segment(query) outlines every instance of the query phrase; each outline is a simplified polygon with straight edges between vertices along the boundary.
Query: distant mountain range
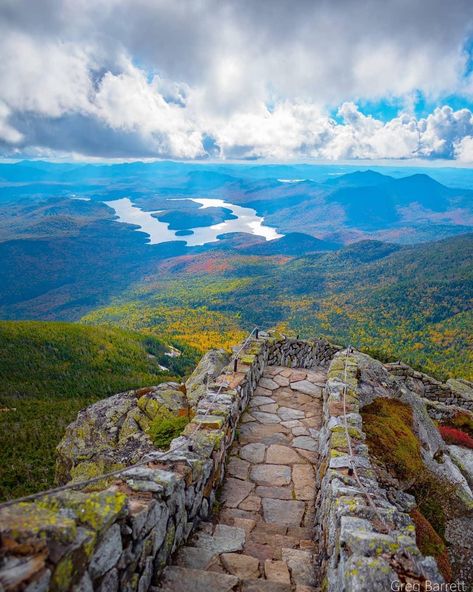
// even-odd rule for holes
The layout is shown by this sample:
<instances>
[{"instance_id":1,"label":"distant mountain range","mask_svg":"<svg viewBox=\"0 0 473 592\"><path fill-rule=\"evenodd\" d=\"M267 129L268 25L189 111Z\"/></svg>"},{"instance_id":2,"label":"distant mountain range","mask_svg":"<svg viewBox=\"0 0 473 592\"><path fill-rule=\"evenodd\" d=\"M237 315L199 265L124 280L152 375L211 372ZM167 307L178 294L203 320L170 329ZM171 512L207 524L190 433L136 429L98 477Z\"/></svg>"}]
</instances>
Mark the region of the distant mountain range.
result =
<instances>
[{"instance_id":1,"label":"distant mountain range","mask_svg":"<svg viewBox=\"0 0 473 592\"><path fill-rule=\"evenodd\" d=\"M280 323L299 332L303 328L362 346L372 346L388 355L401 355L435 373L469 372L471 361L465 353L465 327L470 320L472 269L466 258L471 253L473 222L473 176L466 171L406 171L393 169L357 170L352 167L297 165L224 165L163 162L98 165L30 161L13 164L0 163L0 318L99 322L103 321L135 330L144 329L202 350L214 343L228 344L255 322L265 327ZM140 214L178 230L173 241L150 245L148 235L140 229ZM184 242L196 229L219 228L218 240L190 248ZM120 222L109 204L126 196L133 205L133 224ZM225 232L226 225L239 217L231 212L239 207L253 213L247 232ZM257 234L263 226L275 228L282 237L269 241ZM188 198L220 200L206 209ZM451 178L465 183L461 189L439 182Z\"/></svg>"}]
</instances>

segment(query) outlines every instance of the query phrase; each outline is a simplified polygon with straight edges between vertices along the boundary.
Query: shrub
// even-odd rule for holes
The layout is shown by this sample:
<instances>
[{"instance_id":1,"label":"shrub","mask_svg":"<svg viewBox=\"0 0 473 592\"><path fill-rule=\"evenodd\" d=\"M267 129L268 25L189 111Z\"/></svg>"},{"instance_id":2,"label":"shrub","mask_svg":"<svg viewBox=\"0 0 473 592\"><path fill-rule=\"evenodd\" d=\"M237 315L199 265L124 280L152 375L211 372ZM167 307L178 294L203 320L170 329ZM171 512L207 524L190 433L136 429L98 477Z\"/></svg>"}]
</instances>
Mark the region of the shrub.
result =
<instances>
[{"instance_id":1,"label":"shrub","mask_svg":"<svg viewBox=\"0 0 473 592\"><path fill-rule=\"evenodd\" d=\"M473 437L473 419L472 414L464 412L457 412L452 418L448 420L443 422L444 425L455 427L460 429L468 434Z\"/></svg>"},{"instance_id":2,"label":"shrub","mask_svg":"<svg viewBox=\"0 0 473 592\"><path fill-rule=\"evenodd\" d=\"M170 416L158 416L151 424L149 430L149 434L154 444L159 448L168 448L172 440L180 435L189 421L189 416Z\"/></svg>"},{"instance_id":3,"label":"shrub","mask_svg":"<svg viewBox=\"0 0 473 592\"><path fill-rule=\"evenodd\" d=\"M408 481L416 477L423 468L423 463L420 452L420 444L412 429L412 410L408 405L396 400L384 398L378 398L371 404L363 408L362 413L364 430L367 436L367 442L371 453L382 462L390 473L401 481Z\"/></svg>"},{"instance_id":4,"label":"shrub","mask_svg":"<svg viewBox=\"0 0 473 592\"><path fill-rule=\"evenodd\" d=\"M440 478L428 470L422 459L419 441L413 430L413 419L411 407L397 400L379 398L362 409L363 428L367 436L367 443L371 454L383 464L389 473L399 481L401 487L415 497L418 507L412 516L416 526L419 548L428 554L432 554L437 560L440 569L446 578L451 574L444 539L446 520L455 513L456 501L455 493L456 485Z\"/></svg>"},{"instance_id":5,"label":"shrub","mask_svg":"<svg viewBox=\"0 0 473 592\"><path fill-rule=\"evenodd\" d=\"M468 448L473 449L473 438L468 434L460 429L453 427L445 425L440 425L438 428L441 435L444 441L448 444L452 444Z\"/></svg>"},{"instance_id":6,"label":"shrub","mask_svg":"<svg viewBox=\"0 0 473 592\"><path fill-rule=\"evenodd\" d=\"M452 572L445 543L422 513L416 508L415 508L409 513L416 527L416 542L421 552L425 555L430 555L435 557L439 568L446 581L450 582L452 578Z\"/></svg>"}]
</instances>

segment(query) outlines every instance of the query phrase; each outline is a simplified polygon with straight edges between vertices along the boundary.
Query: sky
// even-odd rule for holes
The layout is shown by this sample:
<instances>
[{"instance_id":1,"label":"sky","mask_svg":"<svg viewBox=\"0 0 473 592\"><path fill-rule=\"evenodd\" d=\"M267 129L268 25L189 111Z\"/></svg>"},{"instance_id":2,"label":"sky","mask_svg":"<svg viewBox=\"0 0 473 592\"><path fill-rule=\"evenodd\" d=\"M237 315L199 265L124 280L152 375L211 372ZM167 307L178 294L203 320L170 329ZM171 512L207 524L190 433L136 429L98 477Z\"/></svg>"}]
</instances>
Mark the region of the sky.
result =
<instances>
[{"instance_id":1,"label":"sky","mask_svg":"<svg viewBox=\"0 0 473 592\"><path fill-rule=\"evenodd\" d=\"M330 161L360 161L423 160L473 166L473 2L465 0L181 0L0 0L0 158L118 159L169 158L191 160Z\"/></svg>"}]
</instances>

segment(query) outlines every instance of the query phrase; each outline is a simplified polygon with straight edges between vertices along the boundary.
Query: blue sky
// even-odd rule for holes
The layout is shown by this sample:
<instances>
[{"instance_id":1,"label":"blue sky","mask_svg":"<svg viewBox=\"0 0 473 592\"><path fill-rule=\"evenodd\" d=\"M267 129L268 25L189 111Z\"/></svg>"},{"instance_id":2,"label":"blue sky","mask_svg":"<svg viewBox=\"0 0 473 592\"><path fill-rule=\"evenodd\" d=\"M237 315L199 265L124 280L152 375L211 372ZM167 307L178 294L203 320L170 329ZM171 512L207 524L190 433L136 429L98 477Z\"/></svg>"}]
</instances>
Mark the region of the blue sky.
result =
<instances>
[{"instance_id":1,"label":"blue sky","mask_svg":"<svg viewBox=\"0 0 473 592\"><path fill-rule=\"evenodd\" d=\"M473 9L470 1L409 0L336 0L273 0L269 3L250 0L98 0L94 3L63 0L4 0L0 5L0 158L118 159L147 158L284 161L447 161L469 167L473 162Z\"/></svg>"}]
</instances>

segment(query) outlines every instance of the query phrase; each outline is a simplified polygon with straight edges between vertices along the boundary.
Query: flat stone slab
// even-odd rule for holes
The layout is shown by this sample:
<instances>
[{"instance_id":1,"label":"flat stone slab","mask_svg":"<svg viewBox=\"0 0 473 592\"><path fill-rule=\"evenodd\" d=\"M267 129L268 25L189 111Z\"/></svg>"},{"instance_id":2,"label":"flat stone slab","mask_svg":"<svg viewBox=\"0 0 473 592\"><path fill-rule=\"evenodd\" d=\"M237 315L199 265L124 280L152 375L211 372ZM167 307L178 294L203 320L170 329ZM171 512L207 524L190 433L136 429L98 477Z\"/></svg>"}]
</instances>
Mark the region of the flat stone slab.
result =
<instances>
[{"instance_id":1,"label":"flat stone slab","mask_svg":"<svg viewBox=\"0 0 473 592\"><path fill-rule=\"evenodd\" d=\"M290 382L288 378L280 374L275 376L274 376L273 380L280 386L286 387L284 386L289 386Z\"/></svg>"},{"instance_id":2,"label":"flat stone slab","mask_svg":"<svg viewBox=\"0 0 473 592\"><path fill-rule=\"evenodd\" d=\"M289 500L293 499L293 491L291 487L277 487L261 486L257 486L255 492L259 497L264 498L268 498L285 500Z\"/></svg>"},{"instance_id":3,"label":"flat stone slab","mask_svg":"<svg viewBox=\"0 0 473 592\"><path fill-rule=\"evenodd\" d=\"M272 560L266 560L264 564L264 571L266 579L274 582L278 582L290 585L290 576L288 568L286 562L282 561Z\"/></svg>"},{"instance_id":4,"label":"flat stone slab","mask_svg":"<svg viewBox=\"0 0 473 592\"><path fill-rule=\"evenodd\" d=\"M238 583L238 579L236 576L206 571L175 566L167 566L164 571L160 583L155 589L156 592L189 592L190 588L194 592L231 592Z\"/></svg>"},{"instance_id":5,"label":"flat stone slab","mask_svg":"<svg viewBox=\"0 0 473 592\"><path fill-rule=\"evenodd\" d=\"M263 463L266 449L266 447L264 444L258 443L250 443L242 446L239 452L241 458L253 464Z\"/></svg>"},{"instance_id":6,"label":"flat stone slab","mask_svg":"<svg viewBox=\"0 0 473 592\"><path fill-rule=\"evenodd\" d=\"M254 392L255 397L256 396L269 396L269 398L272 394L272 391L269 389L264 388L260 386L257 386Z\"/></svg>"},{"instance_id":7,"label":"flat stone slab","mask_svg":"<svg viewBox=\"0 0 473 592\"><path fill-rule=\"evenodd\" d=\"M297 382L299 382L306 379L307 375L307 371L297 370L292 370L292 371L289 375L289 377L290 383Z\"/></svg>"},{"instance_id":8,"label":"flat stone slab","mask_svg":"<svg viewBox=\"0 0 473 592\"><path fill-rule=\"evenodd\" d=\"M251 579L259 577L259 559L244 554L230 553L223 553L220 558L223 567L231 574L236 576L241 579Z\"/></svg>"},{"instance_id":9,"label":"flat stone slab","mask_svg":"<svg viewBox=\"0 0 473 592\"><path fill-rule=\"evenodd\" d=\"M229 475L237 478L243 480L247 480L250 464L250 463L237 457L232 457L229 461L226 469L228 474Z\"/></svg>"},{"instance_id":10,"label":"flat stone slab","mask_svg":"<svg viewBox=\"0 0 473 592\"><path fill-rule=\"evenodd\" d=\"M253 396L250 400L250 407L257 407L262 405L273 404L276 402L273 398L266 396Z\"/></svg>"},{"instance_id":11,"label":"flat stone slab","mask_svg":"<svg viewBox=\"0 0 473 592\"><path fill-rule=\"evenodd\" d=\"M198 532L195 537L194 545L197 547L207 549L213 551L218 554L225 553L230 553L242 550L246 539L246 534L244 529L230 526L223 524L219 524L216 526L213 536L206 533Z\"/></svg>"},{"instance_id":12,"label":"flat stone slab","mask_svg":"<svg viewBox=\"0 0 473 592\"><path fill-rule=\"evenodd\" d=\"M304 418L305 414L303 411L291 408L285 407L284 406L279 408L277 412L280 418L284 421L299 420Z\"/></svg>"},{"instance_id":13,"label":"flat stone slab","mask_svg":"<svg viewBox=\"0 0 473 592\"><path fill-rule=\"evenodd\" d=\"M322 391L321 387L312 383L311 381L307 380L302 380L295 382L291 382L291 388L300 392L304 394L310 395L316 397L321 397Z\"/></svg>"},{"instance_id":14,"label":"flat stone slab","mask_svg":"<svg viewBox=\"0 0 473 592\"><path fill-rule=\"evenodd\" d=\"M209 566L211 562L218 554L214 549L184 546L179 549L176 556L175 562L177 566L195 569L201 569L205 570Z\"/></svg>"},{"instance_id":15,"label":"flat stone slab","mask_svg":"<svg viewBox=\"0 0 473 592\"><path fill-rule=\"evenodd\" d=\"M306 501L314 499L315 495L315 476L312 468L309 464L301 465L298 464L293 466L292 473L292 478L294 485L295 496L297 500L306 500Z\"/></svg>"},{"instance_id":16,"label":"flat stone slab","mask_svg":"<svg viewBox=\"0 0 473 592\"><path fill-rule=\"evenodd\" d=\"M226 507L235 508L246 498L253 489L253 484L242 480L230 477L227 477L224 483L222 494L222 499Z\"/></svg>"},{"instance_id":17,"label":"flat stone slab","mask_svg":"<svg viewBox=\"0 0 473 592\"><path fill-rule=\"evenodd\" d=\"M253 481L259 485L272 486L277 486L288 485L291 480L291 469L289 466L272 464L260 464L252 467L250 476Z\"/></svg>"},{"instance_id":18,"label":"flat stone slab","mask_svg":"<svg viewBox=\"0 0 473 592\"><path fill-rule=\"evenodd\" d=\"M298 453L290 446L286 446L278 444L273 444L268 447L266 458L266 463L271 464L278 464L282 465L286 464L303 463L304 461Z\"/></svg>"},{"instance_id":19,"label":"flat stone slab","mask_svg":"<svg viewBox=\"0 0 473 592\"><path fill-rule=\"evenodd\" d=\"M308 429L307 429L303 427L296 427L291 429L292 433L294 436L307 435L311 435Z\"/></svg>"},{"instance_id":20,"label":"flat stone slab","mask_svg":"<svg viewBox=\"0 0 473 592\"><path fill-rule=\"evenodd\" d=\"M272 379L263 377L264 378L261 378L257 386L267 389L271 391L276 390L280 385Z\"/></svg>"},{"instance_id":21,"label":"flat stone slab","mask_svg":"<svg viewBox=\"0 0 473 592\"><path fill-rule=\"evenodd\" d=\"M261 499L259 496L250 494L245 500L239 504L239 508L243 510L254 512L258 512L261 506Z\"/></svg>"},{"instance_id":22,"label":"flat stone slab","mask_svg":"<svg viewBox=\"0 0 473 592\"><path fill-rule=\"evenodd\" d=\"M252 414L255 419L263 424L279 424L280 422L280 418L278 415L270 413L266 413L259 411L252 411Z\"/></svg>"},{"instance_id":23,"label":"flat stone slab","mask_svg":"<svg viewBox=\"0 0 473 592\"><path fill-rule=\"evenodd\" d=\"M282 548L282 558L287 564L291 571L292 577L296 585L307 586L315 586L315 581L314 558L313 554L309 551L286 548Z\"/></svg>"},{"instance_id":24,"label":"flat stone slab","mask_svg":"<svg viewBox=\"0 0 473 592\"><path fill-rule=\"evenodd\" d=\"M294 447L309 451L317 451L318 447L317 442L310 436L296 436L293 441L293 445Z\"/></svg>"},{"instance_id":25,"label":"flat stone slab","mask_svg":"<svg viewBox=\"0 0 473 592\"><path fill-rule=\"evenodd\" d=\"M241 585L241 592L291 592L291 585L273 581L260 579L253 580L244 580Z\"/></svg>"},{"instance_id":26,"label":"flat stone slab","mask_svg":"<svg viewBox=\"0 0 473 592\"><path fill-rule=\"evenodd\" d=\"M262 501L263 511L264 518L266 522L288 526L300 526L305 510L305 503L302 501L284 500L264 498Z\"/></svg>"}]
</instances>

